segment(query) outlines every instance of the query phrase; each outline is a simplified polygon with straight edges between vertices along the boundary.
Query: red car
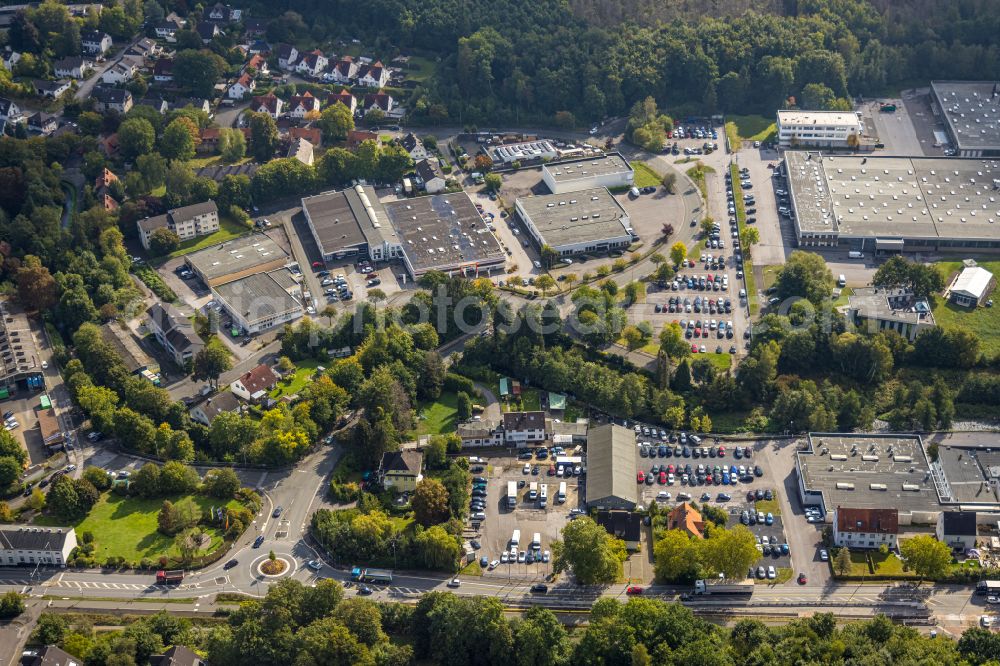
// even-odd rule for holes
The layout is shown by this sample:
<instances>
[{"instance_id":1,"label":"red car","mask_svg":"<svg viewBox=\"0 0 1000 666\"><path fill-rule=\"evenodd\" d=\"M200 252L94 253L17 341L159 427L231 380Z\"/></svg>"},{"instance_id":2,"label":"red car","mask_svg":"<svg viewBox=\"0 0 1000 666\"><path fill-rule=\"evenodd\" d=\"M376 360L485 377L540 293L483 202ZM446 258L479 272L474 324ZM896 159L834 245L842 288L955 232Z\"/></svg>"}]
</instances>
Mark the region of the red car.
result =
<instances>
[{"instance_id":1,"label":"red car","mask_svg":"<svg viewBox=\"0 0 1000 666\"><path fill-rule=\"evenodd\" d=\"M639 471L637 474L637 483L641 484L645 482L645 475L643 471Z\"/></svg>"},{"instance_id":2,"label":"red car","mask_svg":"<svg viewBox=\"0 0 1000 666\"><path fill-rule=\"evenodd\" d=\"M319 261L315 261L310 265L314 268L321 268L325 265L321 262Z\"/></svg>"},{"instance_id":3,"label":"red car","mask_svg":"<svg viewBox=\"0 0 1000 666\"><path fill-rule=\"evenodd\" d=\"M553 476L556 474L556 470L554 466L550 466L548 469L547 474L549 476Z\"/></svg>"},{"instance_id":4,"label":"red car","mask_svg":"<svg viewBox=\"0 0 1000 666\"><path fill-rule=\"evenodd\" d=\"M626 590L626 595L640 595L644 592L644 588L640 586L629 586Z\"/></svg>"},{"instance_id":5,"label":"red car","mask_svg":"<svg viewBox=\"0 0 1000 666\"><path fill-rule=\"evenodd\" d=\"M725 457L726 451L725 447L724 446L720 446L718 450L718 456L721 457Z\"/></svg>"},{"instance_id":6,"label":"red car","mask_svg":"<svg viewBox=\"0 0 1000 666\"><path fill-rule=\"evenodd\" d=\"M666 484L667 478L667 473L661 471L659 474L658 482L661 486L662 485Z\"/></svg>"},{"instance_id":7,"label":"red car","mask_svg":"<svg viewBox=\"0 0 1000 666\"><path fill-rule=\"evenodd\" d=\"M805 573L800 573L797 580L800 585L805 585L807 582L807 577Z\"/></svg>"},{"instance_id":8,"label":"red car","mask_svg":"<svg viewBox=\"0 0 1000 666\"><path fill-rule=\"evenodd\" d=\"M698 346L693 344L692 347L692 352L693 354L698 352Z\"/></svg>"}]
</instances>

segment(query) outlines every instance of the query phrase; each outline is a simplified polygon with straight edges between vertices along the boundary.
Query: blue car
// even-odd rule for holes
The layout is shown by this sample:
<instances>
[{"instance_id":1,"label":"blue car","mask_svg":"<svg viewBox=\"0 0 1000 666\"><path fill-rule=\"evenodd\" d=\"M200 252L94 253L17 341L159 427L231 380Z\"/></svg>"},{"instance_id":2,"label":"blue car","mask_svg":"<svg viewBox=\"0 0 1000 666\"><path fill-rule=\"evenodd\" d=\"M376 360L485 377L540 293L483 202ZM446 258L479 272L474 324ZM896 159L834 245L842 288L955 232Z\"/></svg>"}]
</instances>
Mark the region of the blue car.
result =
<instances>
[{"instance_id":1,"label":"blue car","mask_svg":"<svg viewBox=\"0 0 1000 666\"><path fill-rule=\"evenodd\" d=\"M789 547L787 543L785 543L780 546L782 554L788 554L789 552Z\"/></svg>"},{"instance_id":2,"label":"blue car","mask_svg":"<svg viewBox=\"0 0 1000 666\"><path fill-rule=\"evenodd\" d=\"M765 524L768 525L773 525L774 519L773 515L770 512L766 514L765 519Z\"/></svg>"},{"instance_id":3,"label":"blue car","mask_svg":"<svg viewBox=\"0 0 1000 666\"><path fill-rule=\"evenodd\" d=\"M265 539L264 535L259 535L255 540L253 544L253 548L259 548L263 543Z\"/></svg>"},{"instance_id":4,"label":"blue car","mask_svg":"<svg viewBox=\"0 0 1000 666\"><path fill-rule=\"evenodd\" d=\"M664 458L668 456L667 451L667 447L664 445L662 445L658 447L658 454L659 456Z\"/></svg>"}]
</instances>

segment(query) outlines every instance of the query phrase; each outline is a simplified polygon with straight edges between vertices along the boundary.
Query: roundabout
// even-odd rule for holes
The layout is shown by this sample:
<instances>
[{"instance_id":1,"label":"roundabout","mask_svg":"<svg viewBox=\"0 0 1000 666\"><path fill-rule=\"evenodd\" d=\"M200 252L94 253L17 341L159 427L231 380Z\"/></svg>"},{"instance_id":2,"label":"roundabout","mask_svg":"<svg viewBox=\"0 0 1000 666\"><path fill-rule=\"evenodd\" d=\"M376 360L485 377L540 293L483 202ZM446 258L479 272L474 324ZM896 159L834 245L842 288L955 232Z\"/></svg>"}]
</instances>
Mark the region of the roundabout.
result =
<instances>
[{"instance_id":1,"label":"roundabout","mask_svg":"<svg viewBox=\"0 0 1000 666\"><path fill-rule=\"evenodd\" d=\"M259 558L251 565L251 569L255 574L268 579L276 579L294 573L297 567L296 567L294 558L286 554L272 552L270 555Z\"/></svg>"}]
</instances>

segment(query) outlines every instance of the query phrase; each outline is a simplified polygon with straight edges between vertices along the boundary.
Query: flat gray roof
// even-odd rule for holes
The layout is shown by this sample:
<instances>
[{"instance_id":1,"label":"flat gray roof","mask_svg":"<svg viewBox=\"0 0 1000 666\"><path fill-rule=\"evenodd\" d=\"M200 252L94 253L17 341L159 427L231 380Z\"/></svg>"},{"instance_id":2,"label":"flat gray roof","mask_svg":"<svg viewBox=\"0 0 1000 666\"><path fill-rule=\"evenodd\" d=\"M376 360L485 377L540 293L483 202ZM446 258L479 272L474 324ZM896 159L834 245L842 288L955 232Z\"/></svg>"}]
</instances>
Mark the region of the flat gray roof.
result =
<instances>
[{"instance_id":1,"label":"flat gray roof","mask_svg":"<svg viewBox=\"0 0 1000 666\"><path fill-rule=\"evenodd\" d=\"M790 151L785 153L785 166L796 214L796 224L802 233L839 233L841 238L876 237L924 239L1000 240L1000 161L980 158L929 158L826 155L811 151Z\"/></svg>"},{"instance_id":2,"label":"flat gray roof","mask_svg":"<svg viewBox=\"0 0 1000 666\"><path fill-rule=\"evenodd\" d=\"M287 261L289 256L278 244L264 234L251 234L187 255L186 260L210 281L229 274L267 264L281 258Z\"/></svg>"},{"instance_id":3,"label":"flat gray roof","mask_svg":"<svg viewBox=\"0 0 1000 666\"><path fill-rule=\"evenodd\" d=\"M389 224L384 210L372 186L359 186L340 191L330 192L302 199L302 204L315 231L323 253L328 254L363 245L378 246L385 242L392 244L398 242L394 231Z\"/></svg>"},{"instance_id":4,"label":"flat gray roof","mask_svg":"<svg viewBox=\"0 0 1000 666\"><path fill-rule=\"evenodd\" d=\"M1000 150L1000 83L992 81L931 81L931 87L941 109L943 116L951 131L952 137L957 141L959 149L974 150Z\"/></svg>"},{"instance_id":5,"label":"flat gray roof","mask_svg":"<svg viewBox=\"0 0 1000 666\"><path fill-rule=\"evenodd\" d=\"M609 497L616 497L634 504L638 502L637 484L635 479L636 469L636 445L635 434L631 429L612 424L608 424L591 429L588 434L587 453L587 475L586 502L590 504Z\"/></svg>"},{"instance_id":6,"label":"flat gray roof","mask_svg":"<svg viewBox=\"0 0 1000 666\"><path fill-rule=\"evenodd\" d=\"M27 316L21 307L8 300L1 300L0 305L0 362L0 379L12 379L24 373L41 372L40 360Z\"/></svg>"},{"instance_id":7,"label":"flat gray roof","mask_svg":"<svg viewBox=\"0 0 1000 666\"><path fill-rule=\"evenodd\" d=\"M239 313L251 324L281 314L303 308L302 304L294 298L268 273L259 273L215 287L214 292L230 309Z\"/></svg>"},{"instance_id":8,"label":"flat gray roof","mask_svg":"<svg viewBox=\"0 0 1000 666\"><path fill-rule=\"evenodd\" d=\"M796 452L798 469L802 475L801 481L806 491L822 492L826 511L831 512L837 507L866 508L893 507L904 513L941 510L940 502L920 438L913 435L854 435L819 433L811 433L809 437L811 450Z\"/></svg>"},{"instance_id":9,"label":"flat gray roof","mask_svg":"<svg viewBox=\"0 0 1000 666\"><path fill-rule=\"evenodd\" d=\"M542 235L544 242L553 247L590 241L597 241L628 236L629 232L623 219L628 217L626 211L606 188L592 188L569 193L532 196L517 199L517 203Z\"/></svg>"},{"instance_id":10,"label":"flat gray roof","mask_svg":"<svg viewBox=\"0 0 1000 666\"><path fill-rule=\"evenodd\" d=\"M467 194L459 192L419 197L383 203L384 209L414 272L421 273L432 270L446 271L476 264L490 265L504 262L506 257L496 238Z\"/></svg>"},{"instance_id":11,"label":"flat gray roof","mask_svg":"<svg viewBox=\"0 0 1000 666\"><path fill-rule=\"evenodd\" d=\"M581 179L621 173L628 173L633 171L632 167L624 157L618 153L612 153L599 156L581 158L560 162L554 162L543 165L543 171L547 171L557 183L569 182Z\"/></svg>"},{"instance_id":12,"label":"flat gray roof","mask_svg":"<svg viewBox=\"0 0 1000 666\"><path fill-rule=\"evenodd\" d=\"M861 317L872 318L887 321L894 321L911 324L921 324L934 325L934 320L932 312L926 301L919 300L914 298L903 290L889 290L864 287L855 289L848 297L849 308L857 311Z\"/></svg>"},{"instance_id":13,"label":"flat gray roof","mask_svg":"<svg viewBox=\"0 0 1000 666\"><path fill-rule=\"evenodd\" d=\"M974 443L967 446L953 446L946 444L938 444L938 459L934 466L941 470L941 494L944 501L965 506L976 504L997 505L1000 501L995 484L1000 477L1000 447L995 440L990 442L989 433L983 433L983 442L978 445Z\"/></svg>"}]
</instances>

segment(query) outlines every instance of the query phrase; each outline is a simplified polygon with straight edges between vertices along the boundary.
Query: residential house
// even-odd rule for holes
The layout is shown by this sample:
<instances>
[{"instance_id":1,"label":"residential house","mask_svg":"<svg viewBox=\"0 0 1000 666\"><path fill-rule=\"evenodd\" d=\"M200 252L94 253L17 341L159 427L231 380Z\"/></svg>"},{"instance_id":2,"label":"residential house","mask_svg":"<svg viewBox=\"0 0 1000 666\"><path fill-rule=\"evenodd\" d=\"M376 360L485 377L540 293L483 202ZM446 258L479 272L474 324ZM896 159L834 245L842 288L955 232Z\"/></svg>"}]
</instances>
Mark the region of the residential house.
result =
<instances>
[{"instance_id":1,"label":"residential house","mask_svg":"<svg viewBox=\"0 0 1000 666\"><path fill-rule=\"evenodd\" d=\"M93 55L104 55L111 49L113 41L110 35L100 30L84 30L81 35L81 45L84 52Z\"/></svg>"},{"instance_id":2,"label":"residential house","mask_svg":"<svg viewBox=\"0 0 1000 666\"><path fill-rule=\"evenodd\" d=\"M160 55L163 51L162 47L154 40L147 38L142 38L126 50L125 55L138 57L144 60L150 60Z\"/></svg>"},{"instance_id":3,"label":"residential house","mask_svg":"<svg viewBox=\"0 0 1000 666\"><path fill-rule=\"evenodd\" d=\"M221 22L238 22L242 16L242 11L243 10L219 3L217 3L210 8L208 15L208 19L212 21Z\"/></svg>"},{"instance_id":4,"label":"residential house","mask_svg":"<svg viewBox=\"0 0 1000 666\"><path fill-rule=\"evenodd\" d=\"M244 72L247 72L251 69L258 75L268 76L270 72L266 58L262 55L258 54L252 54L244 67Z\"/></svg>"},{"instance_id":5,"label":"residential house","mask_svg":"<svg viewBox=\"0 0 1000 666\"><path fill-rule=\"evenodd\" d=\"M6 47L2 57L0 57L0 63L7 70L12 72L16 64L21 58L21 53L10 49L10 47Z\"/></svg>"},{"instance_id":6,"label":"residential house","mask_svg":"<svg viewBox=\"0 0 1000 666\"><path fill-rule=\"evenodd\" d=\"M166 113L169 109L169 103L161 97L152 96L145 98L139 102L139 105L150 107L162 115Z\"/></svg>"},{"instance_id":7,"label":"residential house","mask_svg":"<svg viewBox=\"0 0 1000 666\"><path fill-rule=\"evenodd\" d=\"M185 108L189 106L195 109L203 112L207 114L211 114L211 104L208 99L200 98L186 98L177 98L174 103L173 108L178 109Z\"/></svg>"},{"instance_id":8,"label":"residential house","mask_svg":"<svg viewBox=\"0 0 1000 666\"><path fill-rule=\"evenodd\" d=\"M153 73L154 81L161 83L168 83L174 81L174 72L173 74L174 61L169 58L163 58L156 61L153 68Z\"/></svg>"},{"instance_id":9,"label":"residential house","mask_svg":"<svg viewBox=\"0 0 1000 666\"><path fill-rule=\"evenodd\" d=\"M705 522L701 514L689 502L684 502L675 507L668 515L667 522L667 529L672 530L677 529L682 531L691 536L699 539L704 537Z\"/></svg>"},{"instance_id":10,"label":"residential house","mask_svg":"<svg viewBox=\"0 0 1000 666\"><path fill-rule=\"evenodd\" d=\"M359 67L351 56L344 56L330 67L328 72L332 81L339 84L345 85L353 83L357 78Z\"/></svg>"},{"instance_id":11,"label":"residential house","mask_svg":"<svg viewBox=\"0 0 1000 666\"><path fill-rule=\"evenodd\" d=\"M948 299L953 303L962 307L975 308L986 304L986 296L992 292L996 284L993 274L983 267L976 265L975 260L967 260L964 267L955 277L953 281L946 291Z\"/></svg>"},{"instance_id":12,"label":"residential house","mask_svg":"<svg viewBox=\"0 0 1000 666\"><path fill-rule=\"evenodd\" d=\"M127 113L133 106L133 99L131 94L128 90L117 88L98 85L94 87L91 93L91 97L95 100L95 109L100 112L111 110L123 114Z\"/></svg>"},{"instance_id":13,"label":"residential house","mask_svg":"<svg viewBox=\"0 0 1000 666\"><path fill-rule=\"evenodd\" d=\"M190 321L172 305L158 302L146 309L149 320L148 326L156 339L171 356L176 363L181 366L192 360L195 355L204 348L204 342L196 333Z\"/></svg>"},{"instance_id":14,"label":"residential house","mask_svg":"<svg viewBox=\"0 0 1000 666\"><path fill-rule=\"evenodd\" d=\"M174 20L166 19L155 24L154 30L157 37L171 43L176 42L176 34L180 27Z\"/></svg>"},{"instance_id":15,"label":"residential house","mask_svg":"<svg viewBox=\"0 0 1000 666\"><path fill-rule=\"evenodd\" d=\"M146 250L150 249L150 240L154 231L165 227L175 232L182 241L213 233L219 230L219 222L218 207L212 199L208 201L171 210L162 215L144 218L137 221L137 226L141 243Z\"/></svg>"},{"instance_id":16,"label":"residential house","mask_svg":"<svg viewBox=\"0 0 1000 666\"><path fill-rule=\"evenodd\" d=\"M248 54L254 55L256 54L267 55L271 53L272 49L269 43L262 39L257 39L248 45L247 50Z\"/></svg>"},{"instance_id":17,"label":"residential house","mask_svg":"<svg viewBox=\"0 0 1000 666\"><path fill-rule=\"evenodd\" d=\"M55 62L53 66L55 76L60 78L85 79L93 68L93 62L86 58L77 56L63 58Z\"/></svg>"},{"instance_id":18,"label":"residential house","mask_svg":"<svg viewBox=\"0 0 1000 666\"><path fill-rule=\"evenodd\" d=\"M939 541L946 544L954 550L967 551L976 547L978 532L976 511L943 511L939 513L936 528L936 536Z\"/></svg>"},{"instance_id":19,"label":"residential house","mask_svg":"<svg viewBox=\"0 0 1000 666\"><path fill-rule=\"evenodd\" d=\"M861 549L876 549L884 544L891 550L896 549L899 529L898 510L894 508L871 509L867 508L860 509L836 507L833 525L833 546Z\"/></svg>"},{"instance_id":20,"label":"residential house","mask_svg":"<svg viewBox=\"0 0 1000 666\"><path fill-rule=\"evenodd\" d=\"M918 299L910 292L903 289L888 289L872 287L857 288L848 296L847 319L856 327L874 334L881 330L892 330L912 342L921 332L935 326L935 320L930 306L926 300Z\"/></svg>"},{"instance_id":21,"label":"residential house","mask_svg":"<svg viewBox=\"0 0 1000 666\"><path fill-rule=\"evenodd\" d=\"M261 364L242 375L230 385L231 392L243 400L249 402L259 402L266 398L268 393L277 386L278 378L271 367L265 364Z\"/></svg>"},{"instance_id":22,"label":"residential house","mask_svg":"<svg viewBox=\"0 0 1000 666\"><path fill-rule=\"evenodd\" d=\"M58 116L49 113L41 112L37 112L28 116L27 123L27 130L37 132L44 135L49 135L55 131L58 127Z\"/></svg>"},{"instance_id":23,"label":"residential house","mask_svg":"<svg viewBox=\"0 0 1000 666\"><path fill-rule=\"evenodd\" d=\"M196 31L201 38L204 44L208 44L217 36L222 33L222 32L216 23L205 21L201 21L196 27Z\"/></svg>"},{"instance_id":24,"label":"residential house","mask_svg":"<svg viewBox=\"0 0 1000 666\"><path fill-rule=\"evenodd\" d=\"M272 93L266 95L253 97L250 106L250 110L260 113L266 113L276 119L281 115L284 102Z\"/></svg>"},{"instance_id":25,"label":"residential house","mask_svg":"<svg viewBox=\"0 0 1000 666\"><path fill-rule=\"evenodd\" d=\"M190 415L193 420L206 426L210 426L215 417L223 413L239 412L241 404L236 397L231 391L223 391L200 403L191 408Z\"/></svg>"},{"instance_id":26,"label":"residential house","mask_svg":"<svg viewBox=\"0 0 1000 666\"><path fill-rule=\"evenodd\" d=\"M150 666L207 666L208 663L187 647L175 645L164 651L163 655L153 655L149 657Z\"/></svg>"},{"instance_id":27,"label":"residential house","mask_svg":"<svg viewBox=\"0 0 1000 666\"><path fill-rule=\"evenodd\" d=\"M119 203L112 197L108 194L98 196L98 204L108 212L114 212L120 207Z\"/></svg>"},{"instance_id":28,"label":"residential house","mask_svg":"<svg viewBox=\"0 0 1000 666\"><path fill-rule=\"evenodd\" d=\"M22 122L25 118L23 113L19 107L14 101L4 98L0 98L0 118L1 118L10 123L15 123Z\"/></svg>"},{"instance_id":29,"label":"residential house","mask_svg":"<svg viewBox=\"0 0 1000 666\"><path fill-rule=\"evenodd\" d=\"M289 158L294 158L307 165L311 166L314 162L314 154L313 145L305 139L300 138L292 141L287 156Z\"/></svg>"},{"instance_id":30,"label":"residential house","mask_svg":"<svg viewBox=\"0 0 1000 666\"><path fill-rule=\"evenodd\" d=\"M393 97L386 93L371 93L364 96L363 109L366 113L377 109L385 114L390 114L395 105L395 101Z\"/></svg>"},{"instance_id":31,"label":"residential house","mask_svg":"<svg viewBox=\"0 0 1000 666\"><path fill-rule=\"evenodd\" d=\"M300 74L312 77L318 77L328 67L328 60L319 49L303 54L301 58L296 65L295 70Z\"/></svg>"},{"instance_id":32,"label":"residential house","mask_svg":"<svg viewBox=\"0 0 1000 666\"><path fill-rule=\"evenodd\" d=\"M105 167L95 180L94 185L94 193L100 196L102 196L109 193L109 188L112 183L119 182L119 178L113 172L106 168Z\"/></svg>"},{"instance_id":33,"label":"residential house","mask_svg":"<svg viewBox=\"0 0 1000 666\"><path fill-rule=\"evenodd\" d=\"M374 64L362 66L358 71L357 79L358 85L370 88L375 88L380 89L387 85L390 79L390 74L388 68L383 65L380 61L376 61Z\"/></svg>"},{"instance_id":34,"label":"residential house","mask_svg":"<svg viewBox=\"0 0 1000 666\"><path fill-rule=\"evenodd\" d=\"M640 546L641 532L643 518L642 514L628 511L616 510L598 510L596 517L596 523L605 529L608 534L625 542L626 549L632 551L638 550Z\"/></svg>"},{"instance_id":35,"label":"residential house","mask_svg":"<svg viewBox=\"0 0 1000 666\"><path fill-rule=\"evenodd\" d=\"M123 85L134 79L138 70L137 66L133 62L123 59L114 64L101 75L100 80L103 84L110 85Z\"/></svg>"},{"instance_id":36,"label":"residential house","mask_svg":"<svg viewBox=\"0 0 1000 666\"><path fill-rule=\"evenodd\" d=\"M248 73L244 73L229 87L227 95L229 99L238 100L242 100L256 89L256 82Z\"/></svg>"},{"instance_id":37,"label":"residential house","mask_svg":"<svg viewBox=\"0 0 1000 666\"><path fill-rule=\"evenodd\" d=\"M407 152L414 161L420 160L429 156L421 140L414 134L410 132L399 141L400 146Z\"/></svg>"},{"instance_id":38,"label":"residential house","mask_svg":"<svg viewBox=\"0 0 1000 666\"><path fill-rule=\"evenodd\" d=\"M118 155L119 147L118 136L116 132L110 135L98 137L97 141L99 151L106 156L110 158L116 157Z\"/></svg>"},{"instance_id":39,"label":"residential house","mask_svg":"<svg viewBox=\"0 0 1000 666\"><path fill-rule=\"evenodd\" d=\"M414 492L418 483L424 478L421 472L422 466L422 453L414 450L406 450L395 452L384 452L381 460L378 472L384 489L391 489L401 492Z\"/></svg>"},{"instance_id":40,"label":"residential house","mask_svg":"<svg viewBox=\"0 0 1000 666\"><path fill-rule=\"evenodd\" d=\"M300 119L305 117L309 112L319 112L320 108L320 100L307 91L302 95L295 95L291 97L288 103L286 112L289 116Z\"/></svg>"},{"instance_id":41,"label":"residential house","mask_svg":"<svg viewBox=\"0 0 1000 666\"><path fill-rule=\"evenodd\" d=\"M423 159L415 163L415 172L423 184L423 187L427 193L432 194L440 193L446 189L446 180L444 176L440 171L436 160Z\"/></svg>"},{"instance_id":42,"label":"residential house","mask_svg":"<svg viewBox=\"0 0 1000 666\"><path fill-rule=\"evenodd\" d=\"M371 140L378 141L378 134L376 133L364 130L349 130L347 138L347 145L349 149L354 149L361 145L364 141Z\"/></svg>"},{"instance_id":43,"label":"residential house","mask_svg":"<svg viewBox=\"0 0 1000 666\"><path fill-rule=\"evenodd\" d=\"M289 127L288 132L288 139L293 142L299 139L304 139L310 143L314 148L321 145L322 137L322 132L318 127L310 126L305 127Z\"/></svg>"},{"instance_id":44,"label":"residential house","mask_svg":"<svg viewBox=\"0 0 1000 666\"><path fill-rule=\"evenodd\" d=\"M506 445L526 446L530 443L536 443L544 441L546 437L545 428L545 413L541 411L533 411L529 412L504 412L501 426L504 432L504 441Z\"/></svg>"},{"instance_id":45,"label":"residential house","mask_svg":"<svg viewBox=\"0 0 1000 666\"><path fill-rule=\"evenodd\" d=\"M477 421L473 420L458 424L456 431L462 442L463 449L469 447L503 446L503 430L499 428L497 421L483 420Z\"/></svg>"},{"instance_id":46,"label":"residential house","mask_svg":"<svg viewBox=\"0 0 1000 666\"><path fill-rule=\"evenodd\" d=\"M57 99L70 90L71 86L71 81L67 80L45 81L47 80L35 80L34 85L35 91L37 95Z\"/></svg>"},{"instance_id":47,"label":"residential house","mask_svg":"<svg viewBox=\"0 0 1000 666\"><path fill-rule=\"evenodd\" d=\"M72 551L78 545L73 527L35 527L14 524L0 526L0 563L6 566L45 565L66 566L66 561Z\"/></svg>"},{"instance_id":48,"label":"residential house","mask_svg":"<svg viewBox=\"0 0 1000 666\"><path fill-rule=\"evenodd\" d=\"M266 35L267 29L268 21L261 19L249 18L244 21L244 33L247 38L257 38ZM263 52L261 51L254 51L251 47L251 52ZM265 52L271 50L267 48L263 51Z\"/></svg>"},{"instance_id":49,"label":"residential house","mask_svg":"<svg viewBox=\"0 0 1000 666\"><path fill-rule=\"evenodd\" d=\"M274 52L277 56L280 69L290 70L295 69L296 63L298 62L299 54L298 50L294 46L287 44L279 44L274 47Z\"/></svg>"},{"instance_id":50,"label":"residential house","mask_svg":"<svg viewBox=\"0 0 1000 666\"><path fill-rule=\"evenodd\" d=\"M85 661L69 653L54 645L49 645L40 649L25 651L22 655L20 662L20 666L81 666Z\"/></svg>"},{"instance_id":51,"label":"residential house","mask_svg":"<svg viewBox=\"0 0 1000 666\"><path fill-rule=\"evenodd\" d=\"M330 93L327 98L327 105L331 105L337 103L342 103L351 111L352 116L356 113L357 105L357 100L348 89L344 89L336 93Z\"/></svg>"}]
</instances>

